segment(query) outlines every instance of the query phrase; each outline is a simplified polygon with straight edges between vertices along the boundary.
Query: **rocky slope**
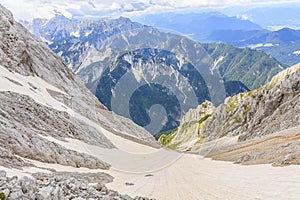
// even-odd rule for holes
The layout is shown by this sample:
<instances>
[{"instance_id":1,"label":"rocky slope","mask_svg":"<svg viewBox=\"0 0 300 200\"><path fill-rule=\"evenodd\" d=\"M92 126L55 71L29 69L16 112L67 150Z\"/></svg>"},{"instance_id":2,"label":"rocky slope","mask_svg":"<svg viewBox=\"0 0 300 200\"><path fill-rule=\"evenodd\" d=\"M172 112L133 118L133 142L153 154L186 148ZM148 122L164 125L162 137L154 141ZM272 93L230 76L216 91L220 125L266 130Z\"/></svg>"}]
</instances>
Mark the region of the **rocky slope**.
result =
<instances>
[{"instance_id":1,"label":"rocky slope","mask_svg":"<svg viewBox=\"0 0 300 200\"><path fill-rule=\"evenodd\" d=\"M260 137L300 125L300 68L300 63L276 75L269 83L262 87L247 93L241 93L232 97L227 98L224 103L217 107L208 102L203 103L196 109L190 110L181 123L177 131L176 129L168 135L162 135L159 140L166 145L181 150L185 150L199 151L203 143L215 140L227 136L238 136L238 142L246 141ZM296 145L298 140L296 135L295 136L295 142L292 146ZM296 149L291 150L291 154L296 153ZM251 141L247 143L251 146ZM259 155L264 155L261 151ZM296 134L300 132L295 131Z\"/></svg>"},{"instance_id":2,"label":"rocky slope","mask_svg":"<svg viewBox=\"0 0 300 200\"><path fill-rule=\"evenodd\" d=\"M199 44L182 36L162 32L157 29L140 25L124 18L113 20L106 19L97 21L80 21L70 20L62 16L57 16L50 20L34 20L32 24L26 25L40 38L48 41L49 47L64 59L67 64L72 68L88 87L108 109L133 120L137 124L144 127L153 134L172 129L178 126L178 121L185 112L208 99L218 106L226 97L256 88L266 83L277 73L286 67L264 53L248 49L240 49L224 44ZM131 83L125 82L133 88L120 88L123 84L122 79L130 77ZM157 104L164 107L164 111L157 111L151 108ZM155 116L162 116L159 120ZM191 87L194 91L188 92ZM142 100L138 97L142 95ZM66 27L61 25L65 23ZM165 103L161 102L163 98Z\"/></svg>"},{"instance_id":3,"label":"rocky slope","mask_svg":"<svg viewBox=\"0 0 300 200\"><path fill-rule=\"evenodd\" d=\"M91 169L109 169L111 165L94 156L71 149L49 139L49 137L64 141L68 138L83 141L88 144L97 146L103 149L116 149L115 145L103 134L107 132L120 136L145 144L153 146L158 146L152 136L142 128L137 126L130 120L119 116L107 110L72 72L55 53L51 51L43 41L38 40L20 24L14 21L12 14L6 9L0 5L0 97L1 101L0 112L0 167L17 169L21 170L25 167L37 167L31 162L36 161L43 163L49 163L78 168L83 167ZM56 186L62 183L54 183L50 186L41 188L36 185L31 185L33 191L20 190L23 183L15 178L9 180L1 172L0 196L4 194L11 199L19 199L20 195L34 195L50 193L67 196L63 191L57 191ZM97 129L89 124L98 123L103 128ZM26 185L36 181L24 181ZM92 195L93 191L88 191L86 195ZM108 195L108 191L104 194L98 194L103 196ZM49 199L49 197L41 197L40 199ZM58 195L57 199L61 199Z\"/></svg>"},{"instance_id":4,"label":"rocky slope","mask_svg":"<svg viewBox=\"0 0 300 200\"><path fill-rule=\"evenodd\" d=\"M139 197L131 198L130 196L126 195L119 194L118 192L108 189L104 184L112 181L114 179L112 177L106 174L102 173L75 173L57 172L52 174L42 173L37 173L33 174L33 178L24 177L20 178L16 176L11 177L7 177L5 171L0 171L0 178L1 182L0 191L0 199L31 199L42 200L49 199L53 200L70 199L110 199L143 200L141 199L147 200L150 198L145 198Z\"/></svg>"}]
</instances>

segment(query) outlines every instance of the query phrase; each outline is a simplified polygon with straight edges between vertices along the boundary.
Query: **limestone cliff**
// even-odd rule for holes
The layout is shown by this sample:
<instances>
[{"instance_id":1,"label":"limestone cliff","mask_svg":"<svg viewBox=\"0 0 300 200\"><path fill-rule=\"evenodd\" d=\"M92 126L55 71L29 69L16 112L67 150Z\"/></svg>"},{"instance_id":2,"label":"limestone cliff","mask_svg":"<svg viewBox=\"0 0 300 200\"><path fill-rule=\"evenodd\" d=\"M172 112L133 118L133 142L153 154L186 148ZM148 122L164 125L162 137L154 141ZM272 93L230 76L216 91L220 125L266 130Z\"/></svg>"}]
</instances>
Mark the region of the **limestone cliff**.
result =
<instances>
[{"instance_id":1,"label":"limestone cliff","mask_svg":"<svg viewBox=\"0 0 300 200\"><path fill-rule=\"evenodd\" d=\"M238 136L238 142L249 140L300 125L300 63L281 72L272 79L268 84L250 92L245 93L241 93L232 97L228 97L225 102L216 108L211 107L203 113L203 108L210 104L206 102L198 107L196 110L191 110L183 119L179 128L167 136L163 135L159 140L163 143L180 150L186 150L195 149L199 144L203 143L227 136ZM163 139L168 138L167 142ZM190 113L198 113L193 115Z\"/></svg>"}]
</instances>

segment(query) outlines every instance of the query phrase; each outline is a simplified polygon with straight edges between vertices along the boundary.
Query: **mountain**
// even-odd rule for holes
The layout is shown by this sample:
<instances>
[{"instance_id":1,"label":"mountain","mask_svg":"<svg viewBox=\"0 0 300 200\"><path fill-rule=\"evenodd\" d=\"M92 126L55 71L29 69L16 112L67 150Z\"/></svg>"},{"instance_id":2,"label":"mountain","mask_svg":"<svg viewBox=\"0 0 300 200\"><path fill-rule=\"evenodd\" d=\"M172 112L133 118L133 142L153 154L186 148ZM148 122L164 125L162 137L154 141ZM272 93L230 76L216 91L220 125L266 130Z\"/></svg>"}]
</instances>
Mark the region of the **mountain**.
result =
<instances>
[{"instance_id":1,"label":"mountain","mask_svg":"<svg viewBox=\"0 0 300 200\"><path fill-rule=\"evenodd\" d=\"M299 50L299 31L289 28L284 28L274 31L267 30L268 26L276 26L276 22L278 27L298 27L295 12L297 9L269 8L262 8L260 9L252 9L245 13L240 13L240 16L247 16L249 20L242 19L239 17L230 17L224 14L216 12L179 14L175 13L164 13L158 16L156 15L149 15L133 18L139 22L148 25L161 28L163 30L169 32L177 32L200 42L220 42L232 45L238 47L249 47L264 51L279 61L290 66L294 65L300 62L298 54L294 54ZM265 21L266 18L261 16L266 16L265 12L270 13L274 11L270 16L272 16L279 10L286 13L288 9L292 11L286 16L278 16L273 18L269 18L269 21ZM291 18L291 12L295 20L296 21L288 21L287 16ZM264 28L261 28L258 24L262 24ZM278 18L283 18L280 20L273 20Z\"/></svg>"},{"instance_id":2,"label":"mountain","mask_svg":"<svg viewBox=\"0 0 300 200\"><path fill-rule=\"evenodd\" d=\"M286 27L299 29L300 27L298 11L299 9L299 4L297 3L289 3L292 5L285 5L265 7L259 7L248 10L241 13L239 14L245 16L250 20L260 25L265 28L270 29L278 29L278 27Z\"/></svg>"},{"instance_id":3,"label":"mountain","mask_svg":"<svg viewBox=\"0 0 300 200\"><path fill-rule=\"evenodd\" d=\"M111 197L131 198L107 189L103 184L112 181L112 176L100 171L93 173L59 173L52 170L53 174L47 176L43 173L52 173L43 165L59 166L63 168L79 168L108 170L112 165L108 162L87 152L69 146L73 140L101 148L103 152L119 151L117 145L112 141L112 137L116 137L142 144L158 147L152 136L146 131L128 119L119 116L107 110L62 61L59 57L49 49L45 43L37 39L19 23L15 22L11 13L0 5L0 75L0 97L1 101L0 110L0 154L1 182L0 191L1 199L19 199L23 198L32 199L72 198L73 194L83 198L93 197L98 198L105 196L110 192ZM6 173L20 174L20 178L26 174L26 168L30 169L27 173L28 178L19 179L15 177L10 178L6 177ZM98 190L87 184L98 182ZM78 187L73 192L71 187Z\"/></svg>"},{"instance_id":4,"label":"mountain","mask_svg":"<svg viewBox=\"0 0 300 200\"><path fill-rule=\"evenodd\" d=\"M108 111L64 64L62 60L41 41L37 39L18 23L14 21L11 13L0 5L0 125L0 199L37 199L41 200L58 199L159 199L163 200L174 199L202 199L228 198L238 200L242 198L251 199L258 196L262 198L283 199L288 196L290 200L299 197L299 170L298 166L275 168L269 165L259 165L246 167L227 162L204 159L199 155L181 153L164 148L156 143L151 135L142 128L137 126L131 121ZM217 145L209 150L214 151L218 149ZM289 162L293 155L285 159ZM130 194L133 198L125 194Z\"/></svg>"},{"instance_id":5,"label":"mountain","mask_svg":"<svg viewBox=\"0 0 300 200\"><path fill-rule=\"evenodd\" d=\"M217 12L206 12L204 13L162 13L159 15L152 14L133 18L134 20L147 25L164 29L168 30L172 30L192 38L198 41L204 41L207 36L213 32L219 30L241 30L248 31L259 30L263 30L260 26L248 20L244 20L236 17L230 17L224 14Z\"/></svg>"},{"instance_id":6,"label":"mountain","mask_svg":"<svg viewBox=\"0 0 300 200\"><path fill-rule=\"evenodd\" d=\"M262 50L264 51L279 61L290 66L299 63L300 61L298 54L296 53L300 48L299 44L300 42L300 31L288 28L284 28L276 31L258 30L249 31L239 30L218 30L213 32L207 36L206 41L215 42L221 42L233 45L239 47L248 47L253 49Z\"/></svg>"},{"instance_id":7,"label":"mountain","mask_svg":"<svg viewBox=\"0 0 300 200\"><path fill-rule=\"evenodd\" d=\"M207 44L202 44L202 46L207 52L216 62L215 68L219 71L225 82L230 81L239 81L247 86L251 90L255 89L261 86L270 81L272 77L287 66L280 63L265 53L247 48L237 48L230 45L219 43L209 43Z\"/></svg>"},{"instance_id":8,"label":"mountain","mask_svg":"<svg viewBox=\"0 0 300 200\"><path fill-rule=\"evenodd\" d=\"M132 22L127 18L120 17L119 19L105 19L96 21L92 20L78 21L69 19L64 16L58 13L55 17L49 20L43 19L35 19L31 22L26 21L22 21L22 24L36 36L46 42L53 51L62 57L64 61L72 70L76 72L84 60L88 53L91 49L91 45L95 48L99 47L103 41L114 35L119 34L122 32L126 32L133 29L137 29L143 27L143 26L137 23Z\"/></svg>"},{"instance_id":9,"label":"mountain","mask_svg":"<svg viewBox=\"0 0 300 200\"><path fill-rule=\"evenodd\" d=\"M224 103L217 107L209 102L205 102L194 109L189 111L183 118L178 129L166 134L161 135L159 141L165 145L180 150L191 150L195 152L205 152L205 146L207 142L221 138L220 143L224 143L222 148L213 152L208 152L208 157L222 157L222 159L245 163L257 162L262 163L281 163L285 164L292 163L299 163L299 153L296 148L299 143L300 117L299 113L300 99L300 65L298 64L281 72L272 78L268 84L250 92L242 93L227 98ZM226 138L236 138L237 142L226 144ZM277 139L283 137L282 141ZM286 159L288 155L290 160Z\"/></svg>"},{"instance_id":10,"label":"mountain","mask_svg":"<svg viewBox=\"0 0 300 200\"><path fill-rule=\"evenodd\" d=\"M144 127L153 134L163 131L170 130L178 126L180 117L191 108L195 107L206 100L210 100L217 105L223 102L225 97L259 87L269 81L273 75L282 70L285 66L261 52L248 49L240 49L224 44L201 44L176 34L166 33L154 28L140 25L124 18L114 20L86 21L76 21L63 18L68 25L65 29L60 25L61 15L48 21L44 21L40 29L38 23L33 23L38 36L46 36L50 43L49 47L55 52L59 54L88 87L108 109L133 120L137 124ZM95 32L88 42L84 33ZM81 34L75 39L72 33L77 28ZM111 21L108 31L105 27L96 29L93 27L101 27ZM153 105L162 105L164 109L155 110ZM69 27L76 27L69 31ZM76 62L69 62L76 58ZM60 32L61 37L56 39ZM122 82L125 77L127 81ZM131 80L130 85L127 79ZM189 101L185 100L188 96Z\"/></svg>"}]
</instances>

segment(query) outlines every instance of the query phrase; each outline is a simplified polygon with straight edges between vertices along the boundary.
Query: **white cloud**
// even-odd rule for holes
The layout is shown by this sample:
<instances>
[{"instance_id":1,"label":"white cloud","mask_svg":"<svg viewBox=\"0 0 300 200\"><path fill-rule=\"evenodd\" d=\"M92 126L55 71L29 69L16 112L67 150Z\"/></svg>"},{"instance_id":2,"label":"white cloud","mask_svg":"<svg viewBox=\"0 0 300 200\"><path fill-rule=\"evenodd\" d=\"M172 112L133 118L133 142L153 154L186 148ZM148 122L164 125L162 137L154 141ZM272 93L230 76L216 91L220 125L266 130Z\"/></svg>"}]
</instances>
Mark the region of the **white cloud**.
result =
<instances>
[{"instance_id":1,"label":"white cloud","mask_svg":"<svg viewBox=\"0 0 300 200\"><path fill-rule=\"evenodd\" d=\"M120 4L115 2L114 1L110 7L111 10L118 10L122 8Z\"/></svg>"},{"instance_id":2,"label":"white cloud","mask_svg":"<svg viewBox=\"0 0 300 200\"><path fill-rule=\"evenodd\" d=\"M245 14L241 15L238 15L237 17L243 20L249 20L249 16L248 16Z\"/></svg>"},{"instance_id":3,"label":"white cloud","mask_svg":"<svg viewBox=\"0 0 300 200\"><path fill-rule=\"evenodd\" d=\"M12 11L16 19L30 19L39 17L42 18L49 18L55 15L54 9L69 17L72 16L96 16L100 17L107 16L115 17L121 15L134 15L167 11L172 11L180 9L214 8L219 7L227 7L239 5L266 4L297 2L300 0L259 0L191 0L187 1L181 0L114 0L110 1L98 0L63 0L65 1L59 0L1 0L1 4Z\"/></svg>"}]
</instances>

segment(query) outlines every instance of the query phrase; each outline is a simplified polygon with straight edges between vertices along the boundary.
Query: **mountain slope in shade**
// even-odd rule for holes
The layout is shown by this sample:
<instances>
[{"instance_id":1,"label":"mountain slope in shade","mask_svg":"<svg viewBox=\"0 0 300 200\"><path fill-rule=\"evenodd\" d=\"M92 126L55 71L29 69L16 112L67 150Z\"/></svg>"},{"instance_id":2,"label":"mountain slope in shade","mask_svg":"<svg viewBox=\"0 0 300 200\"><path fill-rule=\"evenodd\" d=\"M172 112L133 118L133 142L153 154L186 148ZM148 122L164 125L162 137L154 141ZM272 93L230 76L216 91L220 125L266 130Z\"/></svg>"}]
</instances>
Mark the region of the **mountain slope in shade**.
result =
<instances>
[{"instance_id":1,"label":"mountain slope in shade","mask_svg":"<svg viewBox=\"0 0 300 200\"><path fill-rule=\"evenodd\" d=\"M234 160L243 159L238 162L256 161L252 159L262 160L259 162L284 162L285 156L289 154L291 160L286 163L299 163L299 155L296 147L299 142L298 134L300 130L296 128L294 131L287 132L284 136L284 130L299 126L300 122L300 65L298 64L281 72L277 75L273 77L269 83L262 87L247 93L241 93L232 97L226 98L225 103L215 108L209 101L199 105L197 109L190 110L183 119L179 127L168 135L162 135L160 141L164 144L173 148L181 150L204 151L206 143L210 141L225 137L237 137L238 143L232 146L233 151L232 155L237 148L235 157L229 155L231 151L225 148L223 156L227 155L229 160ZM242 149L238 149L242 145L251 146L252 142L254 146L259 143L260 139L274 141L273 151L267 147L264 153L264 147L259 147L262 151L257 151L249 149L242 154ZM288 137L286 141L281 141L276 144L276 135L272 139L272 134L281 130L281 137ZM283 152L273 159L275 152ZM285 145L289 146L290 154L285 149ZM216 150L213 155L218 158L218 150ZM244 156L248 157L244 161Z\"/></svg>"}]
</instances>

